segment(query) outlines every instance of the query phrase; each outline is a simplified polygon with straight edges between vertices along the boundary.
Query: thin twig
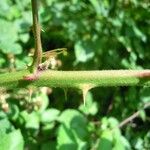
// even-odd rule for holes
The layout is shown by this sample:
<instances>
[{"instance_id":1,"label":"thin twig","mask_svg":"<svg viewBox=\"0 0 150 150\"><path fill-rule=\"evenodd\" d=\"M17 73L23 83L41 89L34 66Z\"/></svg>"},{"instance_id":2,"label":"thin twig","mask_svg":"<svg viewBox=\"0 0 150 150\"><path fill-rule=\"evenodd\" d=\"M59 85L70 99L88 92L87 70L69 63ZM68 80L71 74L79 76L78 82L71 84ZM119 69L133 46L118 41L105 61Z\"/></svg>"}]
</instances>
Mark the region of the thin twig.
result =
<instances>
[{"instance_id":1,"label":"thin twig","mask_svg":"<svg viewBox=\"0 0 150 150\"><path fill-rule=\"evenodd\" d=\"M124 120L116 127L121 128L122 128L122 127L136 118L140 115L140 111L142 110L139 110L133 114L129 117ZM144 109L145 109L149 107L150 107L150 102L149 102L145 104L143 108Z\"/></svg>"},{"instance_id":2,"label":"thin twig","mask_svg":"<svg viewBox=\"0 0 150 150\"><path fill-rule=\"evenodd\" d=\"M38 4L39 0L31 0L32 5L32 9L33 23L33 29L35 44L35 50L33 58L33 62L31 68L32 73L35 73L37 70L38 66L41 62L42 58L42 51L41 36L41 30L38 17Z\"/></svg>"}]
</instances>

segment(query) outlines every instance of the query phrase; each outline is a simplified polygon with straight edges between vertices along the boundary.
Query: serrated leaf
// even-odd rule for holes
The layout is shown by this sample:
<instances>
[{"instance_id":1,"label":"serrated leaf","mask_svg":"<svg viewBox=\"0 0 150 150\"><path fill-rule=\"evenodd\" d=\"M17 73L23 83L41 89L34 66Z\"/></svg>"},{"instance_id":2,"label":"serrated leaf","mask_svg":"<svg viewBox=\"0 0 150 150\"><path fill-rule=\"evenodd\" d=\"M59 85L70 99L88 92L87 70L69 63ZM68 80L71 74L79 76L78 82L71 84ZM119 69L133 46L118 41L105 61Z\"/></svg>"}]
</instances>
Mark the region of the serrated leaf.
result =
<instances>
[{"instance_id":1,"label":"serrated leaf","mask_svg":"<svg viewBox=\"0 0 150 150\"><path fill-rule=\"evenodd\" d=\"M129 144L128 140L124 137L122 136L120 132L114 132L113 137L113 143L114 147L113 145L113 150L131 150L130 144Z\"/></svg>"},{"instance_id":2,"label":"serrated leaf","mask_svg":"<svg viewBox=\"0 0 150 150\"><path fill-rule=\"evenodd\" d=\"M121 141L123 145L124 145L126 150L131 150L131 147L129 141L123 136L121 136Z\"/></svg>"}]
</instances>

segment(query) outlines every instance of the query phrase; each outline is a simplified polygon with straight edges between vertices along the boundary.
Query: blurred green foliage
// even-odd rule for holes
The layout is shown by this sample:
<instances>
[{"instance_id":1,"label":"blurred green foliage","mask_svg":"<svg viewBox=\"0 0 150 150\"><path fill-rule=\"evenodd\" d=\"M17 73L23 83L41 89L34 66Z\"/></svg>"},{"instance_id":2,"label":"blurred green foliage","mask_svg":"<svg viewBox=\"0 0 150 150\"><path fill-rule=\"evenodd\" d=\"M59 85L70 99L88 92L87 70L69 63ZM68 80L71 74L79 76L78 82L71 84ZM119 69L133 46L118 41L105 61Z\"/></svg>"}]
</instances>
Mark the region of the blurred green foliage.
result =
<instances>
[{"instance_id":1,"label":"blurred green foliage","mask_svg":"<svg viewBox=\"0 0 150 150\"><path fill-rule=\"evenodd\" d=\"M121 129L115 127L124 119L142 107L143 103L150 102L150 89L145 87L115 87L111 88L100 88L92 89L86 97L86 106L83 105L81 92L70 89L69 88L66 99L62 89L53 89L47 88L34 89L31 98L28 89L16 89L0 91L0 103L9 103L9 110L5 109L7 112L0 111L0 150L8 150L37 149L46 150L53 149L66 150L70 149L75 150L96 150L113 150L128 150L132 149L139 150L146 150L150 149L150 132L149 128L150 120L150 109L141 110L140 116L126 126ZM58 69L67 70L85 70L118 69L143 69L150 68L150 44L150 5L149 0L68 0L41 0L39 14L43 30L42 35L43 51L61 47L68 47L68 57L58 58L64 64ZM32 24L31 7L30 0L4 0L0 2L0 72L24 69L28 64L32 62L28 54L34 45L33 35L31 28Z\"/></svg>"}]
</instances>

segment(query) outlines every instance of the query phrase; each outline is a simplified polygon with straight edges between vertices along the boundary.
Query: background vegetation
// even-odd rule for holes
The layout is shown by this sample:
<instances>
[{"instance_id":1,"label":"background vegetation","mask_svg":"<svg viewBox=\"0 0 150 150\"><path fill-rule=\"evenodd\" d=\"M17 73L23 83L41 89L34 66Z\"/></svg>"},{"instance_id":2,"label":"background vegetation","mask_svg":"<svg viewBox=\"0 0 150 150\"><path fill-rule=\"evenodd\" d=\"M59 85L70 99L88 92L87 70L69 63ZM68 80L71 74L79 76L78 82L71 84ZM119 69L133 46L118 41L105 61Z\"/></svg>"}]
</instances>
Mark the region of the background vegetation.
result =
<instances>
[{"instance_id":1,"label":"background vegetation","mask_svg":"<svg viewBox=\"0 0 150 150\"><path fill-rule=\"evenodd\" d=\"M146 87L126 87L96 88L91 90L86 97L86 106L83 106L83 101L81 92L73 89L67 89L67 97L62 89L44 88L34 89L1 89L0 94L0 102L1 106L0 117L0 150L8 150L37 149L46 150L53 149L66 150L70 149L75 150L86 150L90 149L111 150L128 150L132 149L139 150L146 150L150 149L150 132L149 128L150 120L150 109L143 110L141 109L144 103L150 102L150 89ZM40 21L43 29L42 36L43 50L45 51L56 48L63 47L67 47L68 51L68 56L59 56L57 59L59 66L58 70L91 70L114 69L146 69L150 68L150 44L150 4L148 0L76 0L41 0L40 7ZM4 0L0 2L0 73L5 72L24 69L27 65L31 63L31 58L27 55L33 50L34 44L32 29L32 21L30 0ZM140 116L121 128L118 128L119 122L131 115L141 108Z\"/></svg>"}]
</instances>

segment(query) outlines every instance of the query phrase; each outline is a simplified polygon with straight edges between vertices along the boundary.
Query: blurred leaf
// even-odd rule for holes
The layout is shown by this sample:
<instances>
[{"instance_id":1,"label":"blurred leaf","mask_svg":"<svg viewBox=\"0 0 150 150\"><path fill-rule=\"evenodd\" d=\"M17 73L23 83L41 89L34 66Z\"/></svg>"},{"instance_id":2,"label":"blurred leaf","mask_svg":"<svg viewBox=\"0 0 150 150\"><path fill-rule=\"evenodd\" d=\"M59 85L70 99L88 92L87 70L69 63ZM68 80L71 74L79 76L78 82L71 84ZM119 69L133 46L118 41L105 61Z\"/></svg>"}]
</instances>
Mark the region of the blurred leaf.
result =
<instances>
[{"instance_id":1,"label":"blurred leaf","mask_svg":"<svg viewBox=\"0 0 150 150\"><path fill-rule=\"evenodd\" d=\"M107 117L103 117L101 120L101 130L106 130L108 128L112 129L116 127L117 127L118 123L117 119L116 119L112 117L108 118Z\"/></svg>"},{"instance_id":2,"label":"blurred leaf","mask_svg":"<svg viewBox=\"0 0 150 150\"><path fill-rule=\"evenodd\" d=\"M141 138L137 137L136 137L133 142L134 146L135 144L135 149L140 150L144 148L143 146L143 142L144 142L142 138L140 137Z\"/></svg>"},{"instance_id":3,"label":"blurred leaf","mask_svg":"<svg viewBox=\"0 0 150 150\"><path fill-rule=\"evenodd\" d=\"M118 130L117 132L117 129L113 135L113 143L114 147L113 145L113 150L131 150L130 144L129 143L127 139L121 135L120 131Z\"/></svg>"},{"instance_id":4,"label":"blurred leaf","mask_svg":"<svg viewBox=\"0 0 150 150\"><path fill-rule=\"evenodd\" d=\"M116 125L117 127L119 123L117 119L112 117L108 118L109 127L112 128L116 127Z\"/></svg>"},{"instance_id":5,"label":"blurred leaf","mask_svg":"<svg viewBox=\"0 0 150 150\"><path fill-rule=\"evenodd\" d=\"M49 103L49 99L47 94L41 92L38 96L39 99L42 100L41 103L42 101L40 109L39 108L38 112L42 112L40 113L44 112L47 107L48 107Z\"/></svg>"},{"instance_id":6,"label":"blurred leaf","mask_svg":"<svg viewBox=\"0 0 150 150\"><path fill-rule=\"evenodd\" d=\"M0 119L0 133L1 135L4 134L11 132L13 129L14 131L14 128L10 122L7 118L3 118L5 119Z\"/></svg>"},{"instance_id":7,"label":"blurred leaf","mask_svg":"<svg viewBox=\"0 0 150 150\"><path fill-rule=\"evenodd\" d=\"M0 36L0 49L4 52L2 53L7 53L20 54L22 51L22 49L20 45L15 42L18 40L18 35L16 27L10 22L7 21L3 19L0 19L0 25L1 27L0 31L0 35L4 35L2 36Z\"/></svg>"},{"instance_id":8,"label":"blurred leaf","mask_svg":"<svg viewBox=\"0 0 150 150\"><path fill-rule=\"evenodd\" d=\"M49 135L51 132L53 128L54 130L55 124L54 122L50 122L52 123L43 124L41 129L43 134L45 134Z\"/></svg>"},{"instance_id":9,"label":"blurred leaf","mask_svg":"<svg viewBox=\"0 0 150 150\"><path fill-rule=\"evenodd\" d=\"M39 115L38 116L37 112L33 112L29 114L27 111L23 111L21 112L19 117L23 119L24 120L25 128L30 129L38 130L39 128L39 122L40 124Z\"/></svg>"},{"instance_id":10,"label":"blurred leaf","mask_svg":"<svg viewBox=\"0 0 150 150\"><path fill-rule=\"evenodd\" d=\"M148 131L144 137L143 142L144 140L144 145L146 148L150 148L150 131Z\"/></svg>"},{"instance_id":11,"label":"blurred leaf","mask_svg":"<svg viewBox=\"0 0 150 150\"><path fill-rule=\"evenodd\" d=\"M101 10L100 3L98 0L90 0L91 3L96 11L97 14L101 14Z\"/></svg>"},{"instance_id":12,"label":"blurred leaf","mask_svg":"<svg viewBox=\"0 0 150 150\"><path fill-rule=\"evenodd\" d=\"M145 110L140 110L139 116L140 116L143 121L147 120L146 119L146 115Z\"/></svg>"},{"instance_id":13,"label":"blurred leaf","mask_svg":"<svg viewBox=\"0 0 150 150\"><path fill-rule=\"evenodd\" d=\"M0 43L0 47L3 52L3 53L8 54L6 53L19 54L22 52L22 49L20 45L11 41L8 43L8 41L3 41L1 42Z\"/></svg>"},{"instance_id":14,"label":"blurred leaf","mask_svg":"<svg viewBox=\"0 0 150 150\"><path fill-rule=\"evenodd\" d=\"M119 141L115 141L115 144L112 150L125 150L127 149L123 146L125 145L121 145L123 144Z\"/></svg>"},{"instance_id":15,"label":"blurred leaf","mask_svg":"<svg viewBox=\"0 0 150 150\"><path fill-rule=\"evenodd\" d=\"M8 116L11 120L16 121L19 115L19 110L18 106L13 103L14 104L9 104L10 108L10 110L8 114Z\"/></svg>"},{"instance_id":16,"label":"blurred leaf","mask_svg":"<svg viewBox=\"0 0 150 150\"><path fill-rule=\"evenodd\" d=\"M20 130L13 130L15 131L6 134L0 135L1 137L0 144L1 146L0 145L0 150L23 150L24 144L23 138L21 133Z\"/></svg>"},{"instance_id":17,"label":"blurred leaf","mask_svg":"<svg viewBox=\"0 0 150 150\"><path fill-rule=\"evenodd\" d=\"M0 25L1 27L0 34L4 36L0 36L0 40L1 42L5 41L9 42L8 41L13 43L14 42L18 39L17 36L18 38L17 34L17 30L15 26L10 22L3 19L0 19Z\"/></svg>"},{"instance_id":18,"label":"blurred leaf","mask_svg":"<svg viewBox=\"0 0 150 150\"><path fill-rule=\"evenodd\" d=\"M4 111L0 110L0 119L2 119L6 118L7 115Z\"/></svg>"},{"instance_id":19,"label":"blurred leaf","mask_svg":"<svg viewBox=\"0 0 150 150\"><path fill-rule=\"evenodd\" d=\"M141 101L145 103L150 102L150 91L149 93L150 89L149 87L144 87L146 88L142 88L140 91L140 99L143 100Z\"/></svg>"},{"instance_id":20,"label":"blurred leaf","mask_svg":"<svg viewBox=\"0 0 150 150\"><path fill-rule=\"evenodd\" d=\"M16 59L15 63L16 67L17 70L26 69L27 68L27 64L24 62L23 61L23 60Z\"/></svg>"},{"instance_id":21,"label":"blurred leaf","mask_svg":"<svg viewBox=\"0 0 150 150\"><path fill-rule=\"evenodd\" d=\"M10 12L10 9L11 3L5 0L5 1L2 2L0 6L0 16L6 17L6 18L10 15L12 15L8 12Z\"/></svg>"},{"instance_id":22,"label":"blurred leaf","mask_svg":"<svg viewBox=\"0 0 150 150\"><path fill-rule=\"evenodd\" d=\"M133 25L132 27L134 32L138 38L139 37L143 42L146 42L147 38L146 37L136 26L137 25Z\"/></svg>"},{"instance_id":23,"label":"blurred leaf","mask_svg":"<svg viewBox=\"0 0 150 150\"><path fill-rule=\"evenodd\" d=\"M19 37L22 42L25 43L29 40L29 34L25 33L24 34L20 34Z\"/></svg>"},{"instance_id":24,"label":"blurred leaf","mask_svg":"<svg viewBox=\"0 0 150 150\"><path fill-rule=\"evenodd\" d=\"M128 139L123 136L121 136L121 142L123 146L124 144L125 150L131 150L131 147L129 141L127 140Z\"/></svg>"},{"instance_id":25,"label":"blurred leaf","mask_svg":"<svg viewBox=\"0 0 150 150\"><path fill-rule=\"evenodd\" d=\"M94 115L92 116L96 115L97 111L98 113L98 108L97 103L93 101L93 98L92 93L88 92L86 96L86 102L84 103L86 103L84 107L84 104L83 104L79 106L79 110L83 112L84 114L89 115Z\"/></svg>"},{"instance_id":26,"label":"blurred leaf","mask_svg":"<svg viewBox=\"0 0 150 150\"><path fill-rule=\"evenodd\" d=\"M79 41L75 43L75 52L76 58L78 62L85 62L92 58L94 55L94 53L92 49L87 45L89 43L84 42L86 43Z\"/></svg>"},{"instance_id":27,"label":"blurred leaf","mask_svg":"<svg viewBox=\"0 0 150 150\"><path fill-rule=\"evenodd\" d=\"M58 135L57 139L58 145L58 149L59 149L63 150L72 148L73 149L86 149L87 147L87 140L88 132L86 128L87 121L83 116L83 115L78 112L79 111L69 109L69 110L64 111L61 115L58 120L62 123L61 124L58 131Z\"/></svg>"},{"instance_id":28,"label":"blurred leaf","mask_svg":"<svg viewBox=\"0 0 150 150\"><path fill-rule=\"evenodd\" d=\"M60 111L56 109L52 108L50 109L48 109L44 111L41 115L41 119L40 119L42 123L50 123L57 120L58 116L60 113Z\"/></svg>"},{"instance_id":29,"label":"blurred leaf","mask_svg":"<svg viewBox=\"0 0 150 150\"><path fill-rule=\"evenodd\" d=\"M98 147L100 150L103 149L109 149L107 150L111 149L116 150L122 149L120 150L131 150L130 145L126 138L122 136L119 128L117 128L118 122L115 118L109 117L111 118L105 118L107 117L103 118L102 119L101 126L100 137L100 141Z\"/></svg>"},{"instance_id":30,"label":"blurred leaf","mask_svg":"<svg viewBox=\"0 0 150 150\"><path fill-rule=\"evenodd\" d=\"M43 144L42 145L41 150L51 150L49 149L53 150L56 150L56 143L54 142L48 142Z\"/></svg>"},{"instance_id":31,"label":"blurred leaf","mask_svg":"<svg viewBox=\"0 0 150 150\"><path fill-rule=\"evenodd\" d=\"M0 67L2 67L2 65L7 61L5 59L0 56Z\"/></svg>"},{"instance_id":32,"label":"blurred leaf","mask_svg":"<svg viewBox=\"0 0 150 150\"><path fill-rule=\"evenodd\" d=\"M112 146L113 146L112 142L113 138L112 134L110 130L107 130L103 131L100 137L100 141L98 146L98 150L107 150L105 149L109 150L112 150Z\"/></svg>"}]
</instances>

